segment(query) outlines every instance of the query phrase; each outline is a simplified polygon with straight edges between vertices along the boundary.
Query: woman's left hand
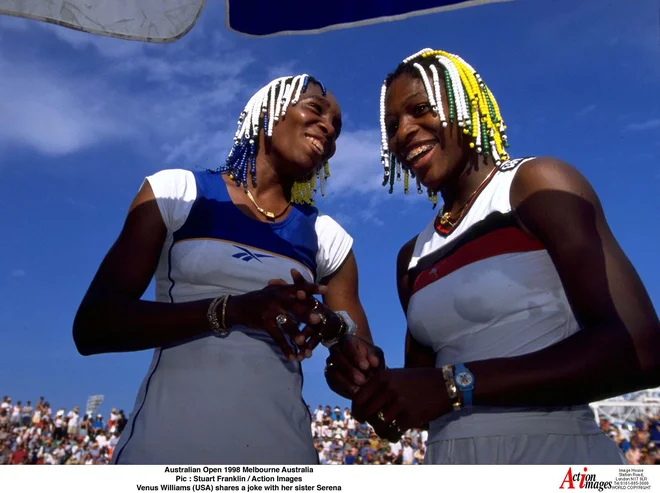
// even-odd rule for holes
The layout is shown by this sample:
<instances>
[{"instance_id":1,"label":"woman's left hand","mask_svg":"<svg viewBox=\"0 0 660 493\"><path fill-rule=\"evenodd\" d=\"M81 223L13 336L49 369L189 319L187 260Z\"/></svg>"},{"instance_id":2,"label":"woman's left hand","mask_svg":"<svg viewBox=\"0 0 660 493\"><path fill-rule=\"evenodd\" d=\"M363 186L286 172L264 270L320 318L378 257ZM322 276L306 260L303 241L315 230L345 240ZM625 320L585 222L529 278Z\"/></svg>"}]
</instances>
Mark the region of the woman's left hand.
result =
<instances>
[{"instance_id":1,"label":"woman's left hand","mask_svg":"<svg viewBox=\"0 0 660 493\"><path fill-rule=\"evenodd\" d=\"M331 338L340 330L341 322L337 314L323 303L313 299L314 304L310 311L304 313L293 314L297 320L304 319L310 320L295 338L293 341L298 348L297 360L300 361L306 358L311 358L313 351L324 338ZM311 286L313 284L305 280L303 276L299 271L292 269L291 273L294 286L298 286L302 289L298 293L299 299L304 299L306 294L303 288ZM281 279L273 279L268 282L269 285L285 285L289 283Z\"/></svg>"},{"instance_id":2,"label":"woman's left hand","mask_svg":"<svg viewBox=\"0 0 660 493\"><path fill-rule=\"evenodd\" d=\"M381 371L372 376L353 398L352 411L353 416L360 422L369 421L376 430L383 429L382 423L392 428L397 428L402 433L411 428L419 428L452 410L441 369L432 368L412 368L410 369L389 369Z\"/></svg>"}]
</instances>

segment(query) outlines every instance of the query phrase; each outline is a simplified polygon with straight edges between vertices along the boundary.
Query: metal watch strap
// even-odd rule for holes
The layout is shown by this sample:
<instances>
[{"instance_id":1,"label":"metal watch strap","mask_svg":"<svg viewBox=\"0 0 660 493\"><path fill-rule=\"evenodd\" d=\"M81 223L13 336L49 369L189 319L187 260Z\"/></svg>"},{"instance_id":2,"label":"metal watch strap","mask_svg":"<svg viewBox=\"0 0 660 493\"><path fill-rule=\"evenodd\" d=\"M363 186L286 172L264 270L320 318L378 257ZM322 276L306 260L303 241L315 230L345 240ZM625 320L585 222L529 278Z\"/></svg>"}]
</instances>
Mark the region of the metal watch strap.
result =
<instances>
[{"instance_id":1,"label":"metal watch strap","mask_svg":"<svg viewBox=\"0 0 660 493\"><path fill-rule=\"evenodd\" d=\"M330 348L340 340L343 336L348 335L354 335L357 331L357 326L353 320L352 320L347 312L343 311L336 311L335 314L339 317L341 324L340 331L333 339L325 340L320 341L325 347Z\"/></svg>"},{"instance_id":2,"label":"metal watch strap","mask_svg":"<svg viewBox=\"0 0 660 493\"><path fill-rule=\"evenodd\" d=\"M442 373L446 386L446 390L448 395L454 411L459 411L461 408L460 398L458 392L454 379L454 370L452 365L446 365L442 367Z\"/></svg>"}]
</instances>

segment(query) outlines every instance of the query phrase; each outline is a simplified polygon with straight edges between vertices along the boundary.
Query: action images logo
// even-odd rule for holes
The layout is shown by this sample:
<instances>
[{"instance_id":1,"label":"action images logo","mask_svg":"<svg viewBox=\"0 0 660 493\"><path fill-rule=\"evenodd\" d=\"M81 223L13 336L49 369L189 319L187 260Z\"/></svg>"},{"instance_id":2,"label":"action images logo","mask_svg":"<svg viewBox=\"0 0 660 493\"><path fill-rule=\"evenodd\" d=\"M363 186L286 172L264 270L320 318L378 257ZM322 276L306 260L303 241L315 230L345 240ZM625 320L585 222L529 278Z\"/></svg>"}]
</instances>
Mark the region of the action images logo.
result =
<instances>
[{"instance_id":1,"label":"action images logo","mask_svg":"<svg viewBox=\"0 0 660 493\"><path fill-rule=\"evenodd\" d=\"M605 490L612 489L613 485L613 481L598 481L595 474L587 474L587 467L584 467L583 472L573 473L572 468L569 468L559 488L560 489L592 489L601 492Z\"/></svg>"}]
</instances>

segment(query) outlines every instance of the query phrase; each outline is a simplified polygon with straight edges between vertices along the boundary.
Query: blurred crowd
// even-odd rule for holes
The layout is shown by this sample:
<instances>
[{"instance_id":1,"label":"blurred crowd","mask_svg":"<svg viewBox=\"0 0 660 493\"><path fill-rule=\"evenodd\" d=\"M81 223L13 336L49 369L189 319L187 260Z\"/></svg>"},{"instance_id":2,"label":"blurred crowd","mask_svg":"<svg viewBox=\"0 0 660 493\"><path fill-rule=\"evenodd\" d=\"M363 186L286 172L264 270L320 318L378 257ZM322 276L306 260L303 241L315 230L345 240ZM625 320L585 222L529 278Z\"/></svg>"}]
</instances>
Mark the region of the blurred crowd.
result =
<instances>
[{"instance_id":1,"label":"blurred crowd","mask_svg":"<svg viewBox=\"0 0 660 493\"><path fill-rule=\"evenodd\" d=\"M113 408L106 421L100 413L95 416L81 415L78 405L69 410L62 408L56 410L52 409L49 403L42 397L33 405L31 401L13 403L11 397L5 396L0 404L0 464L107 464L112 457L112 453L127 422L124 412Z\"/></svg>"},{"instance_id":2,"label":"blurred crowd","mask_svg":"<svg viewBox=\"0 0 660 493\"><path fill-rule=\"evenodd\" d=\"M114 449L127 422L124 411L113 408L105 420L102 414L81 415L78 405L69 410L62 408L53 410L48 402L42 397L33 405L31 401L13 401L6 395L0 404L0 464L106 464L110 462ZM339 407L319 406L314 410L310 409L312 433L321 464L391 464L414 465L423 463L428 433L424 430L409 430L399 442L391 443L380 439L368 424L359 423L352 417L347 407L342 411ZM660 445L660 417L656 416L631 422L618 423L600 419L601 430L618 444L630 464L660 464L658 453Z\"/></svg>"}]
</instances>

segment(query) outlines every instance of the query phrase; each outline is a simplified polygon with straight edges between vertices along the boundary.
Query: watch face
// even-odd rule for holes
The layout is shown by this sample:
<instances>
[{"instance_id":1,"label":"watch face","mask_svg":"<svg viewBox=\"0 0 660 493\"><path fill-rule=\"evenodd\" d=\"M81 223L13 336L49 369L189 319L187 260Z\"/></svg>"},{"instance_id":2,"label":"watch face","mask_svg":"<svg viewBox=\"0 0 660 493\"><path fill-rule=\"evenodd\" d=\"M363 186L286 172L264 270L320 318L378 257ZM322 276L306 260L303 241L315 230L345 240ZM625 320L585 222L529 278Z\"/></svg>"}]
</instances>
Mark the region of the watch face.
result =
<instances>
[{"instance_id":1,"label":"watch face","mask_svg":"<svg viewBox=\"0 0 660 493\"><path fill-rule=\"evenodd\" d=\"M473 377L470 373L466 372L461 372L456 375L456 381L458 385L462 387L466 387L472 385L473 381Z\"/></svg>"}]
</instances>

